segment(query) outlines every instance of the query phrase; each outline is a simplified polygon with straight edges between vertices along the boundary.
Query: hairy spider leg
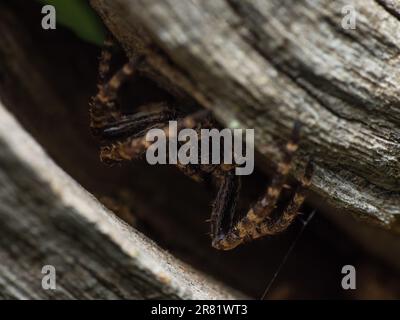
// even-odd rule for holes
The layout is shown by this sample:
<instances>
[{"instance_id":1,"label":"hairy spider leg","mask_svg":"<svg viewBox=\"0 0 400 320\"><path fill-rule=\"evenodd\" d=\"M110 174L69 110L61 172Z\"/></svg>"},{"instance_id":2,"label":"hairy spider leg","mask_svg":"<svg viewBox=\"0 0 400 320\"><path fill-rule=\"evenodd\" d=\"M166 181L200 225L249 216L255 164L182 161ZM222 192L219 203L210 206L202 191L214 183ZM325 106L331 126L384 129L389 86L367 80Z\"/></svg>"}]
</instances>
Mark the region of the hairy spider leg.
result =
<instances>
[{"instance_id":1,"label":"hairy spider leg","mask_svg":"<svg viewBox=\"0 0 400 320\"><path fill-rule=\"evenodd\" d=\"M141 156L147 149L150 145L145 136L148 130L152 128L158 128L163 129L167 139L175 137L170 136L168 128L163 126L167 120L171 119L167 113L166 117L159 113L159 117L155 116L151 118L148 114L143 121L146 121L147 126L141 131L131 136L124 141L115 143L109 146L103 147L101 151L101 158L103 162L110 164L126 160L133 160ZM208 116L210 112L202 110L195 114L186 117L178 121L178 130L185 128L198 128L211 125L211 123ZM202 182L206 180L206 174L210 173L204 170L201 165L185 164L180 163L179 159L176 165L179 170L187 176L197 182ZM116 127L105 130L107 134L116 134L121 128Z\"/></svg>"},{"instance_id":2,"label":"hairy spider leg","mask_svg":"<svg viewBox=\"0 0 400 320\"><path fill-rule=\"evenodd\" d=\"M101 86L105 83L110 74L110 65L112 58L113 54L112 52L115 46L115 42L112 36L109 35L104 41L103 46L99 60L98 73L98 85Z\"/></svg>"},{"instance_id":3,"label":"hairy spider leg","mask_svg":"<svg viewBox=\"0 0 400 320\"><path fill-rule=\"evenodd\" d=\"M306 197L306 192L310 185L311 185L311 181L313 172L313 166L312 162L308 162L304 174L300 180L300 186L297 187L293 196L289 204L285 209L282 215L278 216L280 217L274 221L270 219L264 220L260 226L255 230L259 232L254 235L254 239L267 235L271 235L279 233L285 230L291 224L298 213L300 208L304 201Z\"/></svg>"},{"instance_id":4,"label":"hairy spider leg","mask_svg":"<svg viewBox=\"0 0 400 320\"><path fill-rule=\"evenodd\" d=\"M207 176L205 171L203 171L200 164L191 164L193 163L184 164L180 163L179 158L177 159L177 163L176 165L179 170L188 177L197 182L203 182L207 181ZM198 135L199 137L201 128L206 127L211 125L211 123L209 123L204 119L203 121L196 126L196 131ZM177 142L181 145L187 141L183 142ZM200 157L199 155L199 159L200 161Z\"/></svg>"},{"instance_id":5,"label":"hairy spider leg","mask_svg":"<svg viewBox=\"0 0 400 320\"><path fill-rule=\"evenodd\" d=\"M214 236L212 246L222 250L229 250L234 248L244 241L260 237L260 233L259 226L270 217L275 208L280 195L285 185L291 168L291 164L293 156L298 147L300 124L296 123L292 133L292 137L286 145L284 151L284 157L282 162L278 164L277 171L265 193L265 194L231 230L227 234L222 233ZM299 204L302 197L302 190L299 195L294 200L296 204L290 205L294 210ZM229 196L221 200L225 200L229 199ZM222 188L223 184L219 187Z\"/></svg>"},{"instance_id":6,"label":"hairy spider leg","mask_svg":"<svg viewBox=\"0 0 400 320\"><path fill-rule=\"evenodd\" d=\"M133 160L139 158L153 143L147 140L145 135L137 138L130 137L121 142L117 142L107 146L101 147L101 157L102 161L109 163L118 162L126 160ZM177 120L177 132L182 129L187 128L193 129L199 125L204 119L208 118L209 114L209 110L201 110L185 117ZM165 126L161 128L164 132L166 139L176 138L170 134L169 126Z\"/></svg>"},{"instance_id":7,"label":"hairy spider leg","mask_svg":"<svg viewBox=\"0 0 400 320\"><path fill-rule=\"evenodd\" d=\"M118 71L106 82L105 81L110 69L110 63L112 56L111 49L113 45L110 39L107 39L100 58L99 71L99 79L100 83L98 87L98 92L96 96L92 98L90 105L90 125L94 135L100 135L104 127L105 127L121 119L122 116L120 110L118 110L116 103L118 89L128 80L133 77L137 66L140 62L141 58L137 59L132 59Z\"/></svg>"},{"instance_id":8,"label":"hairy spider leg","mask_svg":"<svg viewBox=\"0 0 400 320\"><path fill-rule=\"evenodd\" d=\"M147 111L137 112L133 114L126 115L122 115L120 119L105 126L101 132L101 136L103 139L112 140L124 138L128 137L135 138L145 135L148 130L158 127L168 121L176 118L176 112L167 105L163 103L153 103L145 106L151 111Z\"/></svg>"},{"instance_id":9,"label":"hairy spider leg","mask_svg":"<svg viewBox=\"0 0 400 320\"><path fill-rule=\"evenodd\" d=\"M232 170L237 165L233 164L205 164L201 163L201 156L199 152L198 164L184 164L180 163L178 158L177 167L186 175L194 180L198 182L205 182L209 184L217 182L217 185L225 176L227 171ZM197 136L202 138L201 130L206 128L210 129L215 127L215 123L213 121L210 117L205 117L196 127ZM211 177L213 177L215 181L212 181ZM198 148L201 148L200 143Z\"/></svg>"},{"instance_id":10,"label":"hairy spider leg","mask_svg":"<svg viewBox=\"0 0 400 320\"><path fill-rule=\"evenodd\" d=\"M238 201L240 192L241 182L240 176L235 175L234 169L226 172L223 179L221 181L217 195L215 200L213 204L213 208L210 220L211 230L211 235L212 239L217 239L221 235L225 234L224 230L223 221L227 218L229 222L228 230L231 230L233 226L234 217L236 209L236 205Z\"/></svg>"},{"instance_id":11,"label":"hairy spider leg","mask_svg":"<svg viewBox=\"0 0 400 320\"><path fill-rule=\"evenodd\" d=\"M96 96L92 98L90 111L91 127L94 135L99 136L104 140L114 140L128 137L132 140L145 135L148 130L158 127L167 121L176 118L176 113L171 109L163 105L160 112L134 114L132 115L122 115L118 109L115 102L117 95L117 91L122 84L134 75L135 67L140 61L131 61L126 65L110 79L108 83L106 82L110 72L110 64L113 56L112 52L116 45L114 38L110 35L104 42L102 53L99 60L99 79L98 92ZM204 181L206 172L215 175L216 170L213 172L208 172L198 165L184 165L178 162L177 166L183 173L196 181ZM116 161L106 156L102 158L104 162L113 163Z\"/></svg>"}]
</instances>

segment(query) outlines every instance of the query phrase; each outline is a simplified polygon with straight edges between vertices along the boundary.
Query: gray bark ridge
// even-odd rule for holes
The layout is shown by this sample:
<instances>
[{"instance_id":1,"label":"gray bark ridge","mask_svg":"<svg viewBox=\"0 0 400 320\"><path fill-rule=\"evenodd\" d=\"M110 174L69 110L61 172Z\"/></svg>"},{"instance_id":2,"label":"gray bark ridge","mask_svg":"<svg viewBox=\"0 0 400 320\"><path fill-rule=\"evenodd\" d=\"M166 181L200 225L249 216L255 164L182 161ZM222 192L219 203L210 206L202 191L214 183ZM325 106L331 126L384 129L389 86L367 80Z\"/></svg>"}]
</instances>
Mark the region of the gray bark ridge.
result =
<instances>
[{"instance_id":1,"label":"gray bark ridge","mask_svg":"<svg viewBox=\"0 0 400 320\"><path fill-rule=\"evenodd\" d=\"M278 146L288 138L294 122L298 120L304 124L300 150L295 162L294 176L299 176L308 158L312 157L317 166L312 182L312 190L335 207L375 222L399 232L400 194L400 102L399 98L400 80L400 25L398 7L385 0L300 0L218 0L214 1L140 0L90 0L93 6L130 54L137 54L146 42L144 33L159 45L170 59L176 71L172 76L167 67L153 63L158 72L172 81L177 79L176 72L183 76L179 85L206 107L211 109L221 122L228 127L255 128L256 148L264 158L275 163L280 159ZM356 11L356 29L344 29L341 24L344 16L343 7L351 5Z\"/></svg>"},{"instance_id":2,"label":"gray bark ridge","mask_svg":"<svg viewBox=\"0 0 400 320\"><path fill-rule=\"evenodd\" d=\"M0 231L2 242L0 249L0 298L7 299L231 299L243 297L179 261L163 250L146 237L120 220L105 208L52 161L42 149L0 103ZM56 290L46 290L42 289L42 268L48 265L54 266L56 273Z\"/></svg>"}]
</instances>

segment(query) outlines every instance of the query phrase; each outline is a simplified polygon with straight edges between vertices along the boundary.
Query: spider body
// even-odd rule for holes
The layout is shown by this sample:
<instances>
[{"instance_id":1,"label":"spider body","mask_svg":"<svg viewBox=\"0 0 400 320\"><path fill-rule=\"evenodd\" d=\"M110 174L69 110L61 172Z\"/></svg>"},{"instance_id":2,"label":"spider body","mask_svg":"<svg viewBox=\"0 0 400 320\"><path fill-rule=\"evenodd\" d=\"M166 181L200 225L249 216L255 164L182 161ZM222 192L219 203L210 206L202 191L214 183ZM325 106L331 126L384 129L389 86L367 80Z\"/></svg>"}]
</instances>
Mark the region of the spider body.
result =
<instances>
[{"instance_id":1,"label":"spider body","mask_svg":"<svg viewBox=\"0 0 400 320\"><path fill-rule=\"evenodd\" d=\"M244 217L235 221L236 204L239 198L241 183L241 177L235 174L235 164L209 165L211 164L184 165L178 162L177 166L187 175L197 181L203 181L211 175L218 189L210 218L212 243L214 248L222 250L230 250L245 242L268 235L273 235L283 231L289 226L297 215L306 195L306 190L310 184L312 176L312 166L311 161L306 167L305 172L287 205L282 211L277 210L277 204L283 189L286 187L293 157L298 147L300 129L300 125L296 122L292 133L292 137L283 149L284 158L278 166L272 181L260 199L252 206ZM161 103L148 109L152 110L127 115L123 113L117 105L118 91L122 84L134 76L138 66L145 60L144 56L136 59L132 59L113 75L109 78L112 41L106 41L100 60L98 94L91 100L90 115L90 123L93 134L107 144L101 147L100 155L103 162L110 164L117 162L134 160L142 156L152 144L144 138L150 128L158 128L163 130L167 138L173 138L167 127L168 121L176 119L178 130L188 128L196 130L215 127L215 123L212 118L210 112L203 110L184 116L168 105Z\"/></svg>"}]
</instances>

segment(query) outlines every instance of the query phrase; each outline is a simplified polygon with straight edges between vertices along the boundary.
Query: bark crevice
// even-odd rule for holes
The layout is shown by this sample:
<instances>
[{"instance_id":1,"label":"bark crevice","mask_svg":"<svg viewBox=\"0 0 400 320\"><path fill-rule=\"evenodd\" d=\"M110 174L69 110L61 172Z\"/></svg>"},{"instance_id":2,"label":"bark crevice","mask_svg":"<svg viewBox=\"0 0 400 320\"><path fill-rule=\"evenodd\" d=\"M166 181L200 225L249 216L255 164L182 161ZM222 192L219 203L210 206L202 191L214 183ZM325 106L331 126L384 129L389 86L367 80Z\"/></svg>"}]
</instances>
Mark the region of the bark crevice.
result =
<instances>
[{"instance_id":1,"label":"bark crevice","mask_svg":"<svg viewBox=\"0 0 400 320\"><path fill-rule=\"evenodd\" d=\"M137 32L139 26L176 66L200 94L196 95L183 88L199 102L210 109L228 127L233 124L256 129L256 148L268 161L279 162L278 145L288 138L294 121L298 120L304 123L302 144L295 165L294 175L300 175L307 157L314 157L318 168L314 177L312 189L334 206L362 216L374 217L385 225L398 229L395 217L400 213L400 154L398 128L400 124L400 103L398 96L400 77L399 42L392 32L400 23L373 0L331 1L326 0L282 1L243 1L225 0L209 2L195 1L180 3L178 7L174 1L91 0L92 5L101 13L106 24L127 49L136 46L128 34ZM342 18L341 8L350 3L358 10L357 30L339 30ZM162 74L174 83L167 73ZM202 95L208 99L197 99ZM112 16L103 13L112 12Z\"/></svg>"},{"instance_id":2,"label":"bark crevice","mask_svg":"<svg viewBox=\"0 0 400 320\"><path fill-rule=\"evenodd\" d=\"M375 0L378 4L382 6L386 11L397 19L400 20L400 8L398 4L397 8L393 0Z\"/></svg>"}]
</instances>

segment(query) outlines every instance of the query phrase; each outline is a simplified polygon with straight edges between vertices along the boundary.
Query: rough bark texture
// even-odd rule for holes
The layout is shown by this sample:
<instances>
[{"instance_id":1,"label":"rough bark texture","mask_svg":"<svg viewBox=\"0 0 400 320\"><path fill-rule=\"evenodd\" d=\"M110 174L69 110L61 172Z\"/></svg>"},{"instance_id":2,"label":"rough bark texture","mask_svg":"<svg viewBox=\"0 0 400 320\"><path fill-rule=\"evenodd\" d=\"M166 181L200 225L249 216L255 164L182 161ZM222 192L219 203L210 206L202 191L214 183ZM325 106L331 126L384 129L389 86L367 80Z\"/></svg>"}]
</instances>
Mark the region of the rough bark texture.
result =
<instances>
[{"instance_id":1,"label":"rough bark texture","mask_svg":"<svg viewBox=\"0 0 400 320\"><path fill-rule=\"evenodd\" d=\"M33 299L55 298L62 299L115 299L119 298L134 299L158 298L229 299L239 296L188 267L160 249L150 240L121 221L108 211L57 166L52 161L6 110L0 105L0 231L2 242L0 249L0 298ZM57 272L57 290L42 290L42 275L41 270L44 265L54 265Z\"/></svg>"},{"instance_id":2,"label":"rough bark texture","mask_svg":"<svg viewBox=\"0 0 400 320\"><path fill-rule=\"evenodd\" d=\"M296 162L295 175L300 174L307 158L312 157L318 166L312 181L312 190L335 207L378 223L399 232L400 194L400 103L399 98L400 70L399 9L391 1L355 0L284 0L219 0L215 1L143 0L91 0L92 5L100 14L112 32L116 35L130 55L146 52L151 41L163 49L166 58L150 56L148 60L158 74L181 87L201 104L211 110L228 127L255 128L257 149L268 166L279 159L278 145L288 138L294 121L299 120L304 123L301 146ZM343 15L342 8L351 4L357 12L356 30L347 30L341 27Z\"/></svg>"},{"instance_id":3,"label":"rough bark texture","mask_svg":"<svg viewBox=\"0 0 400 320\"><path fill-rule=\"evenodd\" d=\"M259 298L298 231L300 224L299 220L284 234L248 244L236 250L222 253L210 247L208 217L214 192L188 179L172 166L149 166L140 161L113 168L102 165L98 158L98 142L93 139L88 128L87 102L96 89L97 58L100 49L85 44L60 26L56 31L43 32L40 26L41 12L38 3L15 0L0 3L0 100L56 163L75 180L122 218L180 259L253 297ZM6 195L4 212L0 210L1 254L0 260L5 266L0 271L2 281L0 297L117 297L178 297L167 288L157 295L148 290L137 273L138 262L121 253L120 245L113 246L108 236L98 230L98 224L87 223L87 217L71 209L70 215L64 212L64 199L52 199L54 189L46 187L46 183L30 181L32 176L43 175L38 168L31 170L32 155L28 152L18 154L8 148L15 143L2 143L1 171L0 193ZM397 236L385 230L359 223L347 214L340 215L337 210L332 210L330 215L322 215L326 206L323 198L318 211L297 246L295 254L286 265L268 298L398 298L397 273L387 265L400 267L399 244ZM266 176L258 172L244 180L242 213L259 194L265 185ZM132 82L132 91L140 94L128 103L135 106L148 98L153 99L162 92L153 82L140 77ZM40 286L40 267L49 262L58 268L60 292L43 292ZM342 291L336 277L345 263L357 266L357 291ZM2 132L2 141L14 142L14 131L18 136L21 131L7 125ZM146 72L170 89L173 82L167 82L154 70L147 68ZM77 197L86 200L88 194L77 187ZM97 254L99 243L105 241L105 253ZM351 238L333 224L332 220L345 229ZM122 273L127 286L119 289ZM68 260L71 255L76 255L74 265ZM173 94L182 96L182 92L173 88ZM105 271L97 278L94 270ZM14 217L17 210L25 213ZM367 251L382 259L376 260ZM77 230L72 239L71 230ZM139 261L147 254L137 256ZM139 46L141 38L133 44ZM27 146L24 138L21 146ZM80 279L73 283L69 279ZM161 258L162 269L165 260ZM183 288L188 282L182 281Z\"/></svg>"}]
</instances>

